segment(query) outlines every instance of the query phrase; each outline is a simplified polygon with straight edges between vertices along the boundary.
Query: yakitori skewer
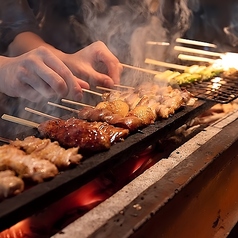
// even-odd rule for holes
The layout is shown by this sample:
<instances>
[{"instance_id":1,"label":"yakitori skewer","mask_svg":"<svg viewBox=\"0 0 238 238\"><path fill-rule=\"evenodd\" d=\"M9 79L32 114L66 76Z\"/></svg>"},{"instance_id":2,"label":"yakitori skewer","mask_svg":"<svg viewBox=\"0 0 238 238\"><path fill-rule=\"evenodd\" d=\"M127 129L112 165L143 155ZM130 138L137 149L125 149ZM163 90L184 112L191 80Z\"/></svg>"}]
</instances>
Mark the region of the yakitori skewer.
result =
<instances>
[{"instance_id":1,"label":"yakitori skewer","mask_svg":"<svg viewBox=\"0 0 238 238\"><path fill-rule=\"evenodd\" d=\"M169 69L157 75L155 75L154 80L157 82L162 82L176 84L182 85L181 84L189 83L202 80L205 80L215 76L217 76L224 71L224 69L220 67L215 67L212 65L209 66L199 65L186 66L175 64L163 62L149 59L146 59L145 63L149 63L154 64L159 66L168 67ZM210 58L210 63L215 62L215 60L213 60L213 62ZM206 59L208 58L202 58L202 60ZM170 70L172 69L177 69L175 70Z\"/></svg>"},{"instance_id":2,"label":"yakitori skewer","mask_svg":"<svg viewBox=\"0 0 238 238\"><path fill-rule=\"evenodd\" d=\"M123 67L132 69L147 73L151 74L155 74L153 75L158 74L161 72L158 71L146 69L134 66L123 64L122 65Z\"/></svg>"},{"instance_id":3,"label":"yakitori skewer","mask_svg":"<svg viewBox=\"0 0 238 238\"><path fill-rule=\"evenodd\" d=\"M46 117L50 119L60 119L58 118L53 116L39 111L26 107L25 106L25 110L29 112L33 113L40 116Z\"/></svg>"},{"instance_id":4,"label":"yakitori skewer","mask_svg":"<svg viewBox=\"0 0 238 238\"><path fill-rule=\"evenodd\" d=\"M200 46L209 47L216 48L218 47L214 44L206 42L194 40L179 38L178 39L177 37L176 42L180 43L189 44Z\"/></svg>"},{"instance_id":5,"label":"yakitori skewer","mask_svg":"<svg viewBox=\"0 0 238 238\"><path fill-rule=\"evenodd\" d=\"M183 52L187 52L195 54L205 55L217 57L220 57L224 55L223 53L214 52L205 50L196 49L187 47L180 46L176 46L175 45L174 50Z\"/></svg>"},{"instance_id":6,"label":"yakitori skewer","mask_svg":"<svg viewBox=\"0 0 238 238\"><path fill-rule=\"evenodd\" d=\"M215 60L210 58L195 56L183 54L179 54L178 57L179 59L184 60L191 61L202 62L211 63L215 63Z\"/></svg>"},{"instance_id":7,"label":"yakitori skewer","mask_svg":"<svg viewBox=\"0 0 238 238\"><path fill-rule=\"evenodd\" d=\"M164 62L151 59L147 58L145 59L145 63L151 64L163 67L171 68L179 70L185 70L186 68L186 66L176 64ZM159 73L161 73L160 71Z\"/></svg>"},{"instance_id":8,"label":"yakitori skewer","mask_svg":"<svg viewBox=\"0 0 238 238\"><path fill-rule=\"evenodd\" d=\"M30 127L36 128L39 132L41 136L51 139L52 141L56 141L62 146L67 148L71 148L75 147L81 152L97 152L107 150L111 147L112 144L122 140L129 135L129 130L123 128L115 127L106 123L100 122L89 122L79 119L73 117L66 120L61 119L53 120L48 120L40 124L16 117L5 114L2 117L2 119L13 122Z\"/></svg>"}]
</instances>

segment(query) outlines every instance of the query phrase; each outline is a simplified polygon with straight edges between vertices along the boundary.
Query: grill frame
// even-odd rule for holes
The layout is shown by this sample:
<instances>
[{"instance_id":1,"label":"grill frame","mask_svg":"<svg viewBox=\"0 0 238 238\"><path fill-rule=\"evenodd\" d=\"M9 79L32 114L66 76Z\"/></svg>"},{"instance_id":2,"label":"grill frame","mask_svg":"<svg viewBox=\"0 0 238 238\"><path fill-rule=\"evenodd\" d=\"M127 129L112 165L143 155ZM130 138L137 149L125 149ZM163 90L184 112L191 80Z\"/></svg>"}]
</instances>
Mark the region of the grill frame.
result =
<instances>
[{"instance_id":1,"label":"grill frame","mask_svg":"<svg viewBox=\"0 0 238 238\"><path fill-rule=\"evenodd\" d=\"M98 153L86 159L76 167L72 169L63 172L51 180L37 185L29 189L14 197L5 200L0 203L0 231L4 230L10 227L20 221L40 211L54 202L74 191L101 174L102 172L117 166L129 159L131 156L144 150L156 141L163 138L165 135L173 132L188 121L194 118L213 106L215 102L209 102L201 100L197 100L193 106L186 106L182 108L169 118L161 121L156 121L155 124L147 127L138 132L131 135L122 142L113 145L109 151ZM37 130L33 129L25 132L18 136L19 138L23 138L29 135L37 135Z\"/></svg>"}]
</instances>

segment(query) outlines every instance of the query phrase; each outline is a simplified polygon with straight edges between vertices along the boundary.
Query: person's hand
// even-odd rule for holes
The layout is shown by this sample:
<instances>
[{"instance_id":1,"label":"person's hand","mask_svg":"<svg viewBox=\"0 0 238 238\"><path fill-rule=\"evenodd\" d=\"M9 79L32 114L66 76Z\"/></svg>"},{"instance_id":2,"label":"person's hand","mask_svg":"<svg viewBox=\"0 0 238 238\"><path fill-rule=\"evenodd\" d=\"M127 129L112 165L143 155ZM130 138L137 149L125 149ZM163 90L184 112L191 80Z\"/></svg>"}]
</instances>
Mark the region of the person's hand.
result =
<instances>
[{"instance_id":1,"label":"person's hand","mask_svg":"<svg viewBox=\"0 0 238 238\"><path fill-rule=\"evenodd\" d=\"M66 54L59 57L68 67L73 73L77 77L86 81L90 84L96 86L98 85L111 87L115 84L120 84L120 77L122 70L122 66L119 61L106 46L103 42L97 41L88 46L81 50L73 54Z\"/></svg>"},{"instance_id":2,"label":"person's hand","mask_svg":"<svg viewBox=\"0 0 238 238\"><path fill-rule=\"evenodd\" d=\"M48 99L57 97L60 98L65 97L74 100L80 100L82 97L82 88L89 88L88 83L75 77L65 64L48 49L44 47L40 47L29 52L17 57L0 57L0 91L8 96L25 98L26 99L33 102L39 102L43 97Z\"/></svg>"}]
</instances>

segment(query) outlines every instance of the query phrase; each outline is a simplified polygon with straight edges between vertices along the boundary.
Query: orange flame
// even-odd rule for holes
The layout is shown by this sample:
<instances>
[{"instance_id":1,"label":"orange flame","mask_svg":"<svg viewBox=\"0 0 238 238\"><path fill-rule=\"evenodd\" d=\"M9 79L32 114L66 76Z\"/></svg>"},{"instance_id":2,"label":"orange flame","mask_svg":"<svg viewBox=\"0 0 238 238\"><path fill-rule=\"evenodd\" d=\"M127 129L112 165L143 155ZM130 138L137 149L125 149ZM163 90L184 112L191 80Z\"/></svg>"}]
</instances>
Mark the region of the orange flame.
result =
<instances>
[{"instance_id":1,"label":"orange flame","mask_svg":"<svg viewBox=\"0 0 238 238\"><path fill-rule=\"evenodd\" d=\"M81 216L94 207L112 195L139 174L145 170L154 163L151 159L150 149L139 156L134 156L118 167L96 178L87 184L51 205L39 213L32 216L20 222L8 229L0 233L0 238L19 238L28 237L41 238L48 237L61 229L77 218Z\"/></svg>"}]
</instances>

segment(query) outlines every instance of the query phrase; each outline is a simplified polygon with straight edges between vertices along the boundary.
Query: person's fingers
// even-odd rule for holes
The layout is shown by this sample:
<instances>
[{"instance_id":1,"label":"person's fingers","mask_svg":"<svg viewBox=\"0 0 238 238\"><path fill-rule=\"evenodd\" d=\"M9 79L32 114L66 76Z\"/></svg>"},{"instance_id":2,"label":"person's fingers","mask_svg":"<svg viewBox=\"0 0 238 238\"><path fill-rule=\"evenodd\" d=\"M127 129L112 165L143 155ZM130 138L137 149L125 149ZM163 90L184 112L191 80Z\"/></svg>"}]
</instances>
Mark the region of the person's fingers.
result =
<instances>
[{"instance_id":1,"label":"person's fingers","mask_svg":"<svg viewBox=\"0 0 238 238\"><path fill-rule=\"evenodd\" d=\"M74 75L74 79L71 84L67 85L69 86L69 90L67 96L65 96L69 99L76 100L74 101L79 101L81 100L83 95L81 85L78 83L79 79L77 79ZM86 83L85 85L87 85Z\"/></svg>"},{"instance_id":2,"label":"person's fingers","mask_svg":"<svg viewBox=\"0 0 238 238\"><path fill-rule=\"evenodd\" d=\"M18 91L18 95L15 96L26 99L32 102L40 102L42 100L42 96L41 93L40 93L32 88L32 87L26 84L21 84Z\"/></svg>"},{"instance_id":3,"label":"person's fingers","mask_svg":"<svg viewBox=\"0 0 238 238\"><path fill-rule=\"evenodd\" d=\"M39 51L41 55L43 61L39 61L35 62L34 63L35 68L34 69L37 75L47 84L54 90L56 94L62 97L66 97L67 95L71 97L77 98L81 98L82 94L81 85L82 85L86 87L89 85L83 83L79 84L77 79L76 78L68 68L61 60L51 53L44 49L40 49ZM42 90L45 90L44 89L43 85L41 85Z\"/></svg>"},{"instance_id":4,"label":"person's fingers","mask_svg":"<svg viewBox=\"0 0 238 238\"><path fill-rule=\"evenodd\" d=\"M116 62L116 64L112 62L108 62L107 67L108 65L108 74L112 79L115 85L116 84L120 84L120 79L121 73L123 69L121 65L122 64L117 64Z\"/></svg>"},{"instance_id":5,"label":"person's fingers","mask_svg":"<svg viewBox=\"0 0 238 238\"><path fill-rule=\"evenodd\" d=\"M53 89L58 87L53 87L46 82L49 81L47 77L48 75L47 76L41 75L41 72L39 75L32 72L26 71L28 72L22 73L19 76L19 81L22 85L21 86L23 85L27 85L31 88L31 92L37 91L39 93L44 97L46 98L50 98L62 91L63 90L61 90L57 92ZM54 79L50 80L53 81L54 81ZM29 91L28 93L30 93ZM38 72L39 74L39 71Z\"/></svg>"},{"instance_id":6,"label":"person's fingers","mask_svg":"<svg viewBox=\"0 0 238 238\"><path fill-rule=\"evenodd\" d=\"M111 51L109 51L105 44L103 44L102 42L101 47L98 51L97 55L97 59L99 62L103 62L106 66L108 71L108 75L111 77L115 84L119 84L120 82L120 76L123 69L122 66L119 61L113 54Z\"/></svg>"},{"instance_id":7,"label":"person's fingers","mask_svg":"<svg viewBox=\"0 0 238 238\"><path fill-rule=\"evenodd\" d=\"M77 77L75 77L77 82L80 86L80 87L85 89L89 89L90 87L89 83Z\"/></svg>"},{"instance_id":8,"label":"person's fingers","mask_svg":"<svg viewBox=\"0 0 238 238\"><path fill-rule=\"evenodd\" d=\"M105 74L99 73L96 71L92 71L89 79L88 80L90 85L97 86L113 87L114 83L115 83L112 79L112 78Z\"/></svg>"}]
</instances>

